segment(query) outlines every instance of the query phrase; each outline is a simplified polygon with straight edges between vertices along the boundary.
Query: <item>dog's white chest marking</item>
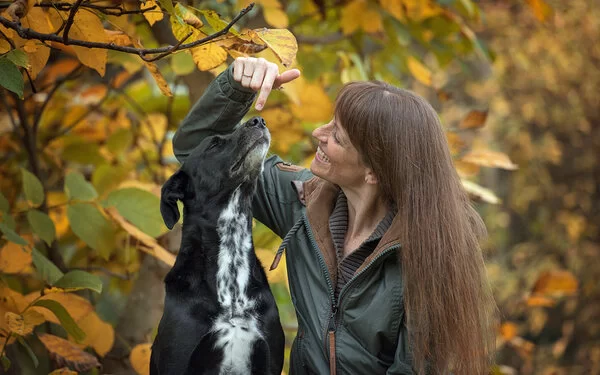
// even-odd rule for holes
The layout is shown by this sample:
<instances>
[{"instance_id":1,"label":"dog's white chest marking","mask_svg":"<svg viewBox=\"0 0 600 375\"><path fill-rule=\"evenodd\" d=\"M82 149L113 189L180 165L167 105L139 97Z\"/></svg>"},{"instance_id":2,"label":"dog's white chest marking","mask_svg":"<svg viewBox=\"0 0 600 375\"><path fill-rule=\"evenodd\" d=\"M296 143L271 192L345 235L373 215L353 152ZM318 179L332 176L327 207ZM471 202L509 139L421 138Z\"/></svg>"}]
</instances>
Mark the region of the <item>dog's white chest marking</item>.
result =
<instances>
[{"instance_id":1,"label":"dog's white chest marking","mask_svg":"<svg viewBox=\"0 0 600 375\"><path fill-rule=\"evenodd\" d=\"M250 277L250 267L247 253L252 250L252 238L247 226L247 216L240 211L240 193L239 189L234 192L228 205L222 212L218 220L217 227L220 238L220 243L218 259L217 282L218 301L224 310L223 314L216 319L213 329L218 335L216 346L223 350L222 374L226 373L245 374L250 372L250 356L252 351L253 343L262 336L258 328L256 318L251 312L255 302L248 297L246 290Z\"/></svg>"}]
</instances>

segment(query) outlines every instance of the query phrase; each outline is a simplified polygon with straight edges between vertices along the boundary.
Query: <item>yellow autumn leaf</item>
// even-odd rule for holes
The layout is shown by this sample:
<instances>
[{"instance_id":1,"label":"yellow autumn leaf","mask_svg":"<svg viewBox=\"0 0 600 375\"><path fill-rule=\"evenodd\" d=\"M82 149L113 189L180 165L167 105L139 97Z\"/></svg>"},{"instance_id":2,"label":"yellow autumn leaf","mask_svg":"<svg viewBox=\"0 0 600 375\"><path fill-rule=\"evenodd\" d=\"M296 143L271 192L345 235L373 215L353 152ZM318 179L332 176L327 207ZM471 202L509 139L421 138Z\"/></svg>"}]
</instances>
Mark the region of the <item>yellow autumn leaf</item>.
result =
<instances>
[{"instance_id":1,"label":"yellow autumn leaf","mask_svg":"<svg viewBox=\"0 0 600 375\"><path fill-rule=\"evenodd\" d=\"M137 345L133 348L130 354L129 359L132 366L138 375L149 375L149 370L151 351L151 344L146 343Z\"/></svg>"},{"instance_id":2,"label":"yellow autumn leaf","mask_svg":"<svg viewBox=\"0 0 600 375\"><path fill-rule=\"evenodd\" d=\"M75 14L73 25L69 32L69 37L75 39L104 43L108 43L109 39L104 29L102 22L98 16L93 13L86 11L80 11ZM81 63L97 71L102 76L104 76L106 67L107 57L107 49L90 48L79 46L72 46L77 56Z\"/></svg>"},{"instance_id":3,"label":"yellow autumn leaf","mask_svg":"<svg viewBox=\"0 0 600 375\"><path fill-rule=\"evenodd\" d=\"M106 30L105 28L105 32L107 36L109 44L110 43L112 43L116 45L123 46L128 46L132 44L129 36L123 32L119 30Z\"/></svg>"},{"instance_id":4,"label":"yellow autumn leaf","mask_svg":"<svg viewBox=\"0 0 600 375\"><path fill-rule=\"evenodd\" d=\"M537 295L533 296L529 296L526 300L527 305L531 307L552 307L556 305L557 301L551 298L546 297Z\"/></svg>"},{"instance_id":5,"label":"yellow autumn leaf","mask_svg":"<svg viewBox=\"0 0 600 375\"><path fill-rule=\"evenodd\" d=\"M441 14L444 10L432 1L414 0L399 0L406 12L407 17L415 21L422 21L428 18Z\"/></svg>"},{"instance_id":6,"label":"yellow autumn leaf","mask_svg":"<svg viewBox=\"0 0 600 375\"><path fill-rule=\"evenodd\" d=\"M163 76L160 72L158 68L155 63L143 61L144 64L153 77L159 88L164 95L169 96L173 96L173 95L167 82ZM133 45L137 48L143 48L140 42L132 38L130 38Z\"/></svg>"},{"instance_id":7,"label":"yellow autumn leaf","mask_svg":"<svg viewBox=\"0 0 600 375\"><path fill-rule=\"evenodd\" d=\"M31 28L41 33L51 33L54 31L47 14L42 8L34 7L28 13L21 21L24 28ZM29 48L31 52L27 52L29 66L28 70L32 79L35 79L40 71L45 67L50 55L50 48L39 42L34 42L38 47L34 49L30 47Z\"/></svg>"},{"instance_id":8,"label":"yellow autumn leaf","mask_svg":"<svg viewBox=\"0 0 600 375\"><path fill-rule=\"evenodd\" d=\"M395 18L401 21L405 21L405 16L402 3L400 1L396 0L380 0L381 7L389 13Z\"/></svg>"},{"instance_id":9,"label":"yellow autumn leaf","mask_svg":"<svg viewBox=\"0 0 600 375\"><path fill-rule=\"evenodd\" d=\"M264 8L263 13L265 20L268 24L276 28L287 28L289 24L289 20L287 15L282 9L275 7L268 8Z\"/></svg>"},{"instance_id":10,"label":"yellow autumn leaf","mask_svg":"<svg viewBox=\"0 0 600 375\"><path fill-rule=\"evenodd\" d=\"M52 300L61 304L69 313L75 322L77 322L89 314L93 311L93 307L89 301L84 298L72 293L52 293L44 295L39 299L43 300ZM36 306L33 306L32 309L44 315L45 319L48 321L59 324L59 321L54 314L48 309ZM31 293L26 296L26 299L31 302L40 295L40 291Z\"/></svg>"},{"instance_id":11,"label":"yellow autumn leaf","mask_svg":"<svg viewBox=\"0 0 600 375\"><path fill-rule=\"evenodd\" d=\"M194 62L200 71L206 71L217 67L227 60L227 52L221 47L216 43L207 43L191 49L191 54Z\"/></svg>"},{"instance_id":12,"label":"yellow autumn leaf","mask_svg":"<svg viewBox=\"0 0 600 375\"><path fill-rule=\"evenodd\" d=\"M14 333L21 336L25 336L31 333L36 326L44 322L45 322L45 317L37 311L29 309L21 315L11 312L6 312L5 315L6 322L9 330Z\"/></svg>"},{"instance_id":13,"label":"yellow autumn leaf","mask_svg":"<svg viewBox=\"0 0 600 375\"><path fill-rule=\"evenodd\" d=\"M354 0L342 7L340 21L343 33L346 35L352 34L355 30L361 29L368 33L375 33L383 30L383 24L381 16L376 8L370 6L368 0Z\"/></svg>"},{"instance_id":14,"label":"yellow autumn leaf","mask_svg":"<svg viewBox=\"0 0 600 375\"><path fill-rule=\"evenodd\" d=\"M31 252L24 247L8 241L5 246L0 249L0 272L8 274L14 274L23 273L30 270L32 261Z\"/></svg>"},{"instance_id":15,"label":"yellow autumn leaf","mask_svg":"<svg viewBox=\"0 0 600 375\"><path fill-rule=\"evenodd\" d=\"M534 14L539 21L544 22L552 15L553 11L551 7L543 0L526 0L530 7L531 7Z\"/></svg>"},{"instance_id":16,"label":"yellow autumn leaf","mask_svg":"<svg viewBox=\"0 0 600 375\"><path fill-rule=\"evenodd\" d=\"M140 9L145 10L150 8L154 8L151 10L145 11L143 14L151 26L155 23L163 19L163 13L158 5L155 0L147 0L140 4Z\"/></svg>"},{"instance_id":17,"label":"yellow autumn leaf","mask_svg":"<svg viewBox=\"0 0 600 375\"><path fill-rule=\"evenodd\" d=\"M96 357L84 351L79 347L73 343L54 335L46 334L42 334L37 337L56 360L59 363L67 364L69 367L81 372L88 371L101 366Z\"/></svg>"},{"instance_id":18,"label":"yellow autumn leaf","mask_svg":"<svg viewBox=\"0 0 600 375\"><path fill-rule=\"evenodd\" d=\"M83 348L88 347L92 347L99 356L103 357L111 350L114 343L115 335L113 327L109 324L100 319L96 312L92 311L92 312L77 322L78 326L84 331L86 335L84 340L78 344Z\"/></svg>"},{"instance_id":19,"label":"yellow autumn leaf","mask_svg":"<svg viewBox=\"0 0 600 375\"><path fill-rule=\"evenodd\" d=\"M266 29L256 30L257 37L266 44L268 48L272 50L277 57L285 67L290 67L296 56L298 49L296 38L288 29Z\"/></svg>"},{"instance_id":20,"label":"yellow autumn leaf","mask_svg":"<svg viewBox=\"0 0 600 375\"><path fill-rule=\"evenodd\" d=\"M565 270L550 270L542 273L536 281L532 289L532 295L547 296L555 296L574 295L578 289L578 281L574 275L570 272Z\"/></svg>"},{"instance_id":21,"label":"yellow autumn leaf","mask_svg":"<svg viewBox=\"0 0 600 375\"><path fill-rule=\"evenodd\" d=\"M432 75L431 71L418 60L412 56L407 57L407 65L410 72L417 80L425 85L431 86L432 82Z\"/></svg>"},{"instance_id":22,"label":"yellow autumn leaf","mask_svg":"<svg viewBox=\"0 0 600 375\"><path fill-rule=\"evenodd\" d=\"M460 177L470 177L475 176L479 172L480 168L478 165L462 161L463 160L455 160L454 165Z\"/></svg>"},{"instance_id":23,"label":"yellow autumn leaf","mask_svg":"<svg viewBox=\"0 0 600 375\"><path fill-rule=\"evenodd\" d=\"M292 104L292 113L303 121L315 123L320 123L328 121L333 116L333 103L325 91L322 85L318 83L309 83L301 77L293 83L298 86L299 102L298 104Z\"/></svg>"},{"instance_id":24,"label":"yellow autumn leaf","mask_svg":"<svg viewBox=\"0 0 600 375\"><path fill-rule=\"evenodd\" d=\"M0 39L0 54L3 54L11 50L11 46L8 42L8 41L4 39Z\"/></svg>"},{"instance_id":25,"label":"yellow autumn leaf","mask_svg":"<svg viewBox=\"0 0 600 375\"><path fill-rule=\"evenodd\" d=\"M503 153L489 150L485 149L475 149L466 154L461 160L463 161L481 166L499 168L507 170L514 170L519 169L517 165L513 163L507 155Z\"/></svg>"}]
</instances>

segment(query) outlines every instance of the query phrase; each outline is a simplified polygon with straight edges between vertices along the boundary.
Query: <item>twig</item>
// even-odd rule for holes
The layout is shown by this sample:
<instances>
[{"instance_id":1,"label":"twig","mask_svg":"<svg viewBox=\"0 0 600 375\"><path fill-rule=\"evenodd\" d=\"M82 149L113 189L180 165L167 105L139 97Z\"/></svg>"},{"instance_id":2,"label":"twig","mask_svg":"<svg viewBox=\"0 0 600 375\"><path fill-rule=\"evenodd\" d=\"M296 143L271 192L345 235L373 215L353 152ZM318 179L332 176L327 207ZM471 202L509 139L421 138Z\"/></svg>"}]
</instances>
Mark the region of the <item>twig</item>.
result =
<instances>
[{"instance_id":1,"label":"twig","mask_svg":"<svg viewBox=\"0 0 600 375\"><path fill-rule=\"evenodd\" d=\"M152 58L147 58L142 54L140 54L140 56L144 61L149 62L153 62L158 60L170 54L178 49L182 44L185 40L189 39L189 38L193 33L194 32L190 32L176 44L173 46L168 50Z\"/></svg>"},{"instance_id":2,"label":"twig","mask_svg":"<svg viewBox=\"0 0 600 375\"><path fill-rule=\"evenodd\" d=\"M133 10L125 10L120 6L100 6L87 3L85 4L81 4L79 8L86 8L93 9L107 15L111 15L118 16L130 14L142 14L153 10L157 8L157 6L153 6L145 9ZM64 11L69 11L73 8L74 4L70 3L62 2L57 3L46 3L34 4L35 7L48 8L53 8L57 10ZM12 3L0 3L0 9L6 8Z\"/></svg>"},{"instance_id":3,"label":"twig","mask_svg":"<svg viewBox=\"0 0 600 375\"><path fill-rule=\"evenodd\" d=\"M0 29L0 34L4 39L8 41L8 42L11 46L12 49L16 49L16 46L14 42Z\"/></svg>"},{"instance_id":4,"label":"twig","mask_svg":"<svg viewBox=\"0 0 600 375\"><path fill-rule=\"evenodd\" d=\"M227 34L233 25L253 8L253 3L244 9L225 27L221 30L204 38L188 43L179 45L175 50L172 46L168 46L156 48L139 48L127 46L122 46L111 43L94 42L75 39L68 40L68 44L71 45L112 50L138 55L144 57L147 55L160 54L168 51L170 53L181 50L188 49L207 43L219 37ZM38 40L43 42L50 41L64 44L64 38L55 34L48 34L40 33L29 28L23 28L19 22L14 22L0 16L0 24L8 28L16 31L21 38Z\"/></svg>"},{"instance_id":5,"label":"twig","mask_svg":"<svg viewBox=\"0 0 600 375\"><path fill-rule=\"evenodd\" d=\"M67 45L69 44L68 35L71 27L74 21L74 18L77 11L83 0L77 0L70 10L68 18L65 25L63 36L63 44Z\"/></svg>"}]
</instances>

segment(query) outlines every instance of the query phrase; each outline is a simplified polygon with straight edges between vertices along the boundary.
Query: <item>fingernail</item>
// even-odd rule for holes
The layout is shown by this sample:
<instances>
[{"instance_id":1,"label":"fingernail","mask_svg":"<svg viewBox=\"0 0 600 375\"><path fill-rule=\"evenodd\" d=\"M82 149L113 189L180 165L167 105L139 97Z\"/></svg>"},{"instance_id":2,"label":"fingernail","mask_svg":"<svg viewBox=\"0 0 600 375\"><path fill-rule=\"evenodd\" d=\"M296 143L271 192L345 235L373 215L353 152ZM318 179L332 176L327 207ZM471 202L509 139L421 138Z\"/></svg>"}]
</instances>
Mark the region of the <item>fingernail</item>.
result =
<instances>
[{"instance_id":1,"label":"fingernail","mask_svg":"<svg viewBox=\"0 0 600 375\"><path fill-rule=\"evenodd\" d=\"M261 103L257 103L255 107L256 109L260 111L261 109L262 111L263 105L262 103Z\"/></svg>"}]
</instances>

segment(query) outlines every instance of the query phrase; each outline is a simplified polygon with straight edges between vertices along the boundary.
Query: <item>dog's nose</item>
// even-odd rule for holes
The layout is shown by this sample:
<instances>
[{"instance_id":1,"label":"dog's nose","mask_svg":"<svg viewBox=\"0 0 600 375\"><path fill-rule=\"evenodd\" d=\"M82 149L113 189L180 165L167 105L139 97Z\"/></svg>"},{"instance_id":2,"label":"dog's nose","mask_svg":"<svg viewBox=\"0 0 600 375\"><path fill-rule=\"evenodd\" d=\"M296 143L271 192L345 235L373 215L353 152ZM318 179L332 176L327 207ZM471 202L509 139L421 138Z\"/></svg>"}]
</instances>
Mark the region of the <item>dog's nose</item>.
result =
<instances>
[{"instance_id":1,"label":"dog's nose","mask_svg":"<svg viewBox=\"0 0 600 375\"><path fill-rule=\"evenodd\" d=\"M266 127L266 125L265 120L261 117L254 117L248 121L249 126L253 127L257 127L261 128L262 127Z\"/></svg>"}]
</instances>

